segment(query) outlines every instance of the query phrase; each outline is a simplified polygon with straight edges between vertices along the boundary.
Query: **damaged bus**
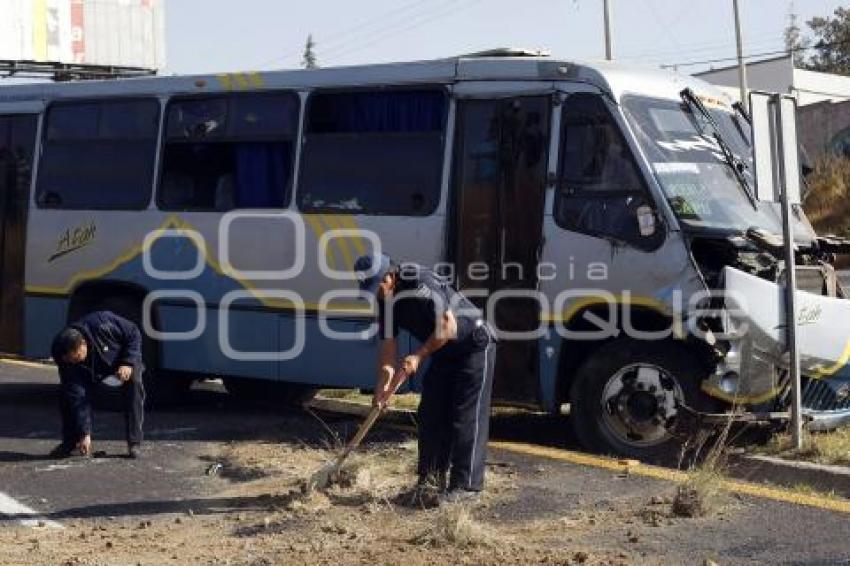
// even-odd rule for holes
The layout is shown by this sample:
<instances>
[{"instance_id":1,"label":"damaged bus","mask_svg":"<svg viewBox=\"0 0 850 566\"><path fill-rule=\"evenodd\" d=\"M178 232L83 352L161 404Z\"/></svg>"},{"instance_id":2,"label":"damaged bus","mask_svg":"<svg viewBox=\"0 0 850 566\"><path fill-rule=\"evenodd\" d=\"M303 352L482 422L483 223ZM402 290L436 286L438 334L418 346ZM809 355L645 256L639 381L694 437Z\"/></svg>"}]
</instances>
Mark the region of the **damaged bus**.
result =
<instances>
[{"instance_id":1,"label":"damaged bus","mask_svg":"<svg viewBox=\"0 0 850 566\"><path fill-rule=\"evenodd\" d=\"M587 448L645 459L664 453L679 442L678 427L687 412L722 412L737 404L753 412L783 411L789 402L782 294L781 214L778 205L755 198L748 119L707 83L671 72L572 62L518 50L498 50L443 60L338 68L0 87L0 175L3 297L0 314L4 350L45 358L53 334L69 320L95 309L112 309L145 325L146 381L155 398L174 401L198 377L219 376L231 392L301 402L319 387L372 388L377 344L373 311L356 299L351 269L355 257L378 246L397 259L436 267L479 303L501 335L494 395L499 401L556 412L569 403L571 426ZM812 427L836 427L850 416L850 333L840 322L850 319L850 308L831 264L835 254L848 250L847 242L817 236L799 206L794 211L804 403Z\"/></svg>"}]
</instances>

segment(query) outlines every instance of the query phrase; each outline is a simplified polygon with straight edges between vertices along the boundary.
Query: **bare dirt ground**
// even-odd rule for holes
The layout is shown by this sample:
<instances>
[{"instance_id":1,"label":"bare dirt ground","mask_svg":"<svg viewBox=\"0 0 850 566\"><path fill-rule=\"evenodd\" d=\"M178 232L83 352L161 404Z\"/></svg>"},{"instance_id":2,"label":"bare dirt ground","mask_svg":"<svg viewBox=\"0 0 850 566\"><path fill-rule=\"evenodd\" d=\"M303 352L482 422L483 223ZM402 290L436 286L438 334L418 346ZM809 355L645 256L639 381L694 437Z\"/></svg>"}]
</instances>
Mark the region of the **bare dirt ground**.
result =
<instances>
[{"instance_id":1,"label":"bare dirt ground","mask_svg":"<svg viewBox=\"0 0 850 566\"><path fill-rule=\"evenodd\" d=\"M327 491L302 492L304 478L327 462L331 452L310 447L285 445L274 441L229 443L217 456L224 475L233 484L217 496L252 502L241 509L228 508L227 513L198 515L192 512L174 516L137 520L113 519L64 523L64 529L16 529L0 532L0 547L5 550L0 562L10 564L65 564L69 565L198 563L221 564L397 564L458 563L481 564L529 563L558 564L632 564L628 551L591 551L587 544L564 545L564 534L579 538L585 527L603 527L598 521L622 521L615 513L595 514L596 520L574 515L518 522L498 515L497 504L517 497L516 472L507 464L490 466L487 492L477 504L444 506L435 510L414 509L392 502L414 479L415 443L409 440L394 446L371 448L353 456Z\"/></svg>"},{"instance_id":2,"label":"bare dirt ground","mask_svg":"<svg viewBox=\"0 0 850 566\"><path fill-rule=\"evenodd\" d=\"M330 459L340 440L351 437L360 419L338 414L289 411L238 403L219 390L196 391L187 407L148 414L148 440L143 460L122 459L121 414L96 414L95 447L109 452L108 458L56 463L43 457L56 440L55 376L48 370L0 366L0 493L36 510L45 526L28 527L0 504L0 565L305 564L711 564L850 564L850 522L846 513L723 492L713 493L709 514L688 519L673 512L677 485L669 481L550 458L542 454L495 448L489 453L487 491L479 504L427 510L409 508L395 503L395 496L413 485L414 434L382 423L345 468L340 481L323 493L301 494L301 483ZM536 446L563 437L563 421L498 415L493 421L493 436Z\"/></svg>"}]
</instances>

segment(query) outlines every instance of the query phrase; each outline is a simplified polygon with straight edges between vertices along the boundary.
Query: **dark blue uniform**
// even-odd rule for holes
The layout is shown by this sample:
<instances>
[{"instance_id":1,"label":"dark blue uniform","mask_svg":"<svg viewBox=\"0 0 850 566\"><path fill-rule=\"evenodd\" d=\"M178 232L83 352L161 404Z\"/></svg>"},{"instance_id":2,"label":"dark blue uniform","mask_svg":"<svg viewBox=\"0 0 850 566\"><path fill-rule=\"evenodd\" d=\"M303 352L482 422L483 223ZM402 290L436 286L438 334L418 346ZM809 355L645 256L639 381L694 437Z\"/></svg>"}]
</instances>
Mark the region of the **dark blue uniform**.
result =
<instances>
[{"instance_id":1,"label":"dark blue uniform","mask_svg":"<svg viewBox=\"0 0 850 566\"><path fill-rule=\"evenodd\" d=\"M83 362L76 364L65 363L55 345L52 354L59 371L61 392L60 397L62 419L63 443L66 447L72 447L84 436L91 434L92 423L89 397L97 383L114 374L119 366L125 365L133 368L131 379L122 385L127 443L135 446L142 442L143 412L144 401L142 345L141 333L134 323L108 311L99 311L87 315L70 326L81 332L88 346L88 354Z\"/></svg>"},{"instance_id":2,"label":"dark blue uniform","mask_svg":"<svg viewBox=\"0 0 850 566\"><path fill-rule=\"evenodd\" d=\"M421 480L431 477L441 477L450 471L448 488L478 491L483 488L495 354L495 340L479 309L449 284L448 280L429 270L407 264L401 271L393 300L385 305L379 302L379 324L381 339L397 336L402 327L423 344L434 333L436 322L447 310L451 310L457 321L457 336L431 355L429 368L423 379L422 394L418 411L419 423L419 452L418 473Z\"/></svg>"}]
</instances>

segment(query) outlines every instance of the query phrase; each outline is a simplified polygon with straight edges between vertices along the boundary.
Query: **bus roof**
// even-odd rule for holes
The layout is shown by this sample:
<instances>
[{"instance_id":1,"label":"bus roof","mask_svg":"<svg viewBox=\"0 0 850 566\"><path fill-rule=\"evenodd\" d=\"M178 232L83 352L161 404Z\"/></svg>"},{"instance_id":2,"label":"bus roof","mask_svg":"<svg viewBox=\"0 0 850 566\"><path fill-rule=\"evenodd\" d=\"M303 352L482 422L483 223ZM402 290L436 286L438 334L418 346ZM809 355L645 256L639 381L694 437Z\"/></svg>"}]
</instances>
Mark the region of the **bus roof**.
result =
<instances>
[{"instance_id":1,"label":"bus roof","mask_svg":"<svg viewBox=\"0 0 850 566\"><path fill-rule=\"evenodd\" d=\"M583 62L554 58L541 53L510 49L501 49L437 60L309 69L153 77L59 83L0 84L0 104L21 101L53 100L59 98L141 95L160 95L267 89L301 89L390 85L447 84L464 81L560 81L588 83L610 93L616 99L629 92L664 98L676 98L683 88L690 87L699 94L727 101L729 96L702 80L670 71L608 62Z\"/></svg>"}]
</instances>

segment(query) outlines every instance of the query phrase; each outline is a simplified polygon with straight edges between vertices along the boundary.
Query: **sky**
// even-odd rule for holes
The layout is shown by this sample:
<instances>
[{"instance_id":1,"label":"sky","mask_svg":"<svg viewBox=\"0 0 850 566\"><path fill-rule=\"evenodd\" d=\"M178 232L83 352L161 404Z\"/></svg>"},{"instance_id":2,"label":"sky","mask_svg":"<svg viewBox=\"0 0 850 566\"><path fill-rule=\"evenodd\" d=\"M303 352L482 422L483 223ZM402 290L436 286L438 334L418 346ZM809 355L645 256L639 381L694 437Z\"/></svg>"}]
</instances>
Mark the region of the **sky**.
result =
<instances>
[{"instance_id":1,"label":"sky","mask_svg":"<svg viewBox=\"0 0 850 566\"><path fill-rule=\"evenodd\" d=\"M571 59L600 59L604 56L602 0L188 0L166 0L167 65L164 74L178 74L298 68L307 36L312 33L320 66L327 66L430 59L507 46L547 49L555 56ZM696 62L736 55L732 0L611 0L614 59L653 66ZM817 0L740 0L745 54L760 54L783 49L782 34L792 10L799 16L801 28L813 16L827 16L847 1ZM708 64L680 66L680 71L694 72L708 68ZM713 63L714 68L735 63L730 61Z\"/></svg>"}]
</instances>

